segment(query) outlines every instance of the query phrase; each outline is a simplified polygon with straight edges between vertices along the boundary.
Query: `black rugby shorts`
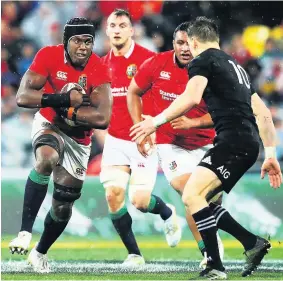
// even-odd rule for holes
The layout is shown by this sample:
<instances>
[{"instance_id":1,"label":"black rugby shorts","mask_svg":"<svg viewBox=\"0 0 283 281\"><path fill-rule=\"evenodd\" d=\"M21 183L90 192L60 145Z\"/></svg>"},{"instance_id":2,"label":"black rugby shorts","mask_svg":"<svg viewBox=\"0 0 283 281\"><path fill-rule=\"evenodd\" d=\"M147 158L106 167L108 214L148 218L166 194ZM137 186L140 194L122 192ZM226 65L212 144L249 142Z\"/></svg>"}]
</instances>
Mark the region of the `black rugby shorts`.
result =
<instances>
[{"instance_id":1,"label":"black rugby shorts","mask_svg":"<svg viewBox=\"0 0 283 281\"><path fill-rule=\"evenodd\" d=\"M198 166L202 166L207 168L214 172L222 183L222 187L225 192L229 193L234 186L250 167L254 164L258 157L259 151L259 144L257 141L253 141L241 143L241 141L232 143L227 141L221 141L216 143L214 147L207 151Z\"/></svg>"}]
</instances>

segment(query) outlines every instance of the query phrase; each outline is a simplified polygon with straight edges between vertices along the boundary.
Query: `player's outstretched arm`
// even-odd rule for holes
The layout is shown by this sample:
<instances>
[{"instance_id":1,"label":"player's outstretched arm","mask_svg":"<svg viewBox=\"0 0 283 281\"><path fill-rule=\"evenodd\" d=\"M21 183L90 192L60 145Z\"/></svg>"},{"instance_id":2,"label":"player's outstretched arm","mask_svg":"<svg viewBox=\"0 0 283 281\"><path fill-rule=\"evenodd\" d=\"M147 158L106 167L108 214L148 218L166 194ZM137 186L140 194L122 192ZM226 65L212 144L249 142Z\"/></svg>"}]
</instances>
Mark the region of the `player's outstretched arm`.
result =
<instances>
[{"instance_id":1,"label":"player's outstretched arm","mask_svg":"<svg viewBox=\"0 0 283 281\"><path fill-rule=\"evenodd\" d=\"M105 83L100 85L93 90L90 96L90 100L91 106L83 106L78 108L76 112L76 123L80 125L98 129L107 129L109 124L112 111L112 106L113 102L110 85L109 83Z\"/></svg>"},{"instance_id":2,"label":"player's outstretched arm","mask_svg":"<svg viewBox=\"0 0 283 281\"><path fill-rule=\"evenodd\" d=\"M199 104L202 98L203 93L207 85L208 81L206 77L197 75L190 79L186 87L185 91L172 102L168 108L158 115L152 119L148 119L136 124L132 126L130 136L133 136L132 140L135 141L139 138L141 142L146 136L147 136L154 132L160 126L176 118L181 116L197 104Z\"/></svg>"},{"instance_id":3,"label":"player's outstretched arm","mask_svg":"<svg viewBox=\"0 0 283 281\"><path fill-rule=\"evenodd\" d=\"M261 169L261 178L265 178L264 177L267 172L269 178L270 184L273 188L278 188L282 183L282 175L279 163L276 157L276 132L272 118L270 110L266 106L259 96L255 93L251 97L253 113L256 117L257 122L260 134L265 150L265 159Z\"/></svg>"},{"instance_id":4,"label":"player's outstretched arm","mask_svg":"<svg viewBox=\"0 0 283 281\"><path fill-rule=\"evenodd\" d=\"M89 105L89 99L87 95L83 95L78 89L74 88L65 93L55 94L49 94L44 93L43 88L48 78L44 76L30 70L28 70L24 75L21 81L16 97L16 102L19 107L31 108L54 107L52 108L68 107L72 106L77 107L81 105Z\"/></svg>"},{"instance_id":5,"label":"player's outstretched arm","mask_svg":"<svg viewBox=\"0 0 283 281\"><path fill-rule=\"evenodd\" d=\"M170 122L173 129L179 129L186 130L192 128L206 129L207 128L213 128L214 124L209 113L206 114L200 117L194 118L189 118L185 116L182 116L175 119Z\"/></svg>"},{"instance_id":6,"label":"player's outstretched arm","mask_svg":"<svg viewBox=\"0 0 283 281\"><path fill-rule=\"evenodd\" d=\"M142 100L141 98L144 93L144 92L137 84L135 80L135 78L133 78L129 86L127 94L127 102L128 110L134 124L135 124L142 121L143 120L142 116L143 108L142 104ZM151 148L153 147L153 141L151 137L152 136L147 136L141 143L137 143L137 147L140 153L145 157L146 157L150 155Z\"/></svg>"}]
</instances>

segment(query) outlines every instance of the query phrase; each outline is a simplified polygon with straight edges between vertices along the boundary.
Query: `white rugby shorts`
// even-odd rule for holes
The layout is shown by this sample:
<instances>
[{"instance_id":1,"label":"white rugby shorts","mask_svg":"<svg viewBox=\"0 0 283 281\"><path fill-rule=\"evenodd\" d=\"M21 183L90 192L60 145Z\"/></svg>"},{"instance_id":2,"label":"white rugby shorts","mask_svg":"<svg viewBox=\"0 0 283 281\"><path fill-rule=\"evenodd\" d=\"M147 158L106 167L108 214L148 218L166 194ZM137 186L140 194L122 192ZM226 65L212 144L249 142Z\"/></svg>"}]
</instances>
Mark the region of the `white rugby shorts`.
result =
<instances>
[{"instance_id":1,"label":"white rugby shorts","mask_svg":"<svg viewBox=\"0 0 283 281\"><path fill-rule=\"evenodd\" d=\"M195 150L189 150L180 147L173 144L158 144L157 147L159 162L162 169L165 175L165 176L169 183L176 177L186 174L191 173L194 171L206 152L213 147L213 144L202 147Z\"/></svg>"},{"instance_id":2,"label":"white rugby shorts","mask_svg":"<svg viewBox=\"0 0 283 281\"><path fill-rule=\"evenodd\" d=\"M38 136L39 132L45 129L51 129L58 134L61 138L64 144L64 150L62 155L58 163L59 164L66 169L68 173L79 180L84 181L86 174L87 167L91 149L91 144L87 146L79 144L74 140L62 132L57 127L53 125L38 112L35 115L33 123L31 135L32 140L32 144Z\"/></svg>"},{"instance_id":3,"label":"white rugby shorts","mask_svg":"<svg viewBox=\"0 0 283 281\"><path fill-rule=\"evenodd\" d=\"M156 148L150 156L146 158L141 155L138 150L135 142L130 141L116 138L107 133L105 140L101 164L102 168L112 166L129 166L131 170L131 174L137 175L138 179L143 174L143 180L146 180L153 188L156 178L158 166L158 160Z\"/></svg>"}]
</instances>

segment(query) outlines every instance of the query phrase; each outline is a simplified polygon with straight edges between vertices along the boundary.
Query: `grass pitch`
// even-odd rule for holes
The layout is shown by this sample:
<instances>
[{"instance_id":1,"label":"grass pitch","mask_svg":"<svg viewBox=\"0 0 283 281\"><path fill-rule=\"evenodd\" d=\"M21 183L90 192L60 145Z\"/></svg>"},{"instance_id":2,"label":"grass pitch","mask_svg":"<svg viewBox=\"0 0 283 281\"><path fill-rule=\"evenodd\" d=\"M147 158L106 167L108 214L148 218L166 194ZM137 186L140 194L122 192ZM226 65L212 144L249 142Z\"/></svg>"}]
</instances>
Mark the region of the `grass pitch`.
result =
<instances>
[{"instance_id":1,"label":"grass pitch","mask_svg":"<svg viewBox=\"0 0 283 281\"><path fill-rule=\"evenodd\" d=\"M26 265L26 256L12 255L9 253L8 246L11 237L2 237L2 263L1 261L2 280L200 280L198 277L199 270L198 266L201 256L194 241L183 241L175 248L169 248L161 237L152 239L137 237L142 252L147 262L146 266L137 269L127 270L120 265L125 258L127 254L122 243L118 241L102 241L99 239L94 240L70 237L65 236L52 247L48 254L52 273L46 275L38 274L34 274L30 266ZM242 278L240 274L244 261L243 250L238 242L232 240L224 241L225 253L225 258L224 265L227 271L229 280L283 280L283 246L278 242L272 242L273 247L258 270L254 275L247 278ZM36 236L34 241L37 241Z\"/></svg>"}]
</instances>

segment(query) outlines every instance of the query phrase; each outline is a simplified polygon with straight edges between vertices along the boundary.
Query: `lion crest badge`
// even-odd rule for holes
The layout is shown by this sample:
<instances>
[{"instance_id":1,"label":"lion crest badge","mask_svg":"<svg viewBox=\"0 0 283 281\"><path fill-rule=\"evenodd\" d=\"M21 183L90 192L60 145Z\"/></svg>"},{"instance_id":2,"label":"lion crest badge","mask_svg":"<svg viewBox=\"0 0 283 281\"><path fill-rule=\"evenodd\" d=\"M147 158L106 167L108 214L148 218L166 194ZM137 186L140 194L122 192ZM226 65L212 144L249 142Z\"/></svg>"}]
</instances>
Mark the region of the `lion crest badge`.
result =
<instances>
[{"instance_id":1,"label":"lion crest badge","mask_svg":"<svg viewBox=\"0 0 283 281\"><path fill-rule=\"evenodd\" d=\"M130 64L127 68L127 69L126 73L128 78L131 79L133 78L137 71L137 66L134 64Z\"/></svg>"}]
</instances>

